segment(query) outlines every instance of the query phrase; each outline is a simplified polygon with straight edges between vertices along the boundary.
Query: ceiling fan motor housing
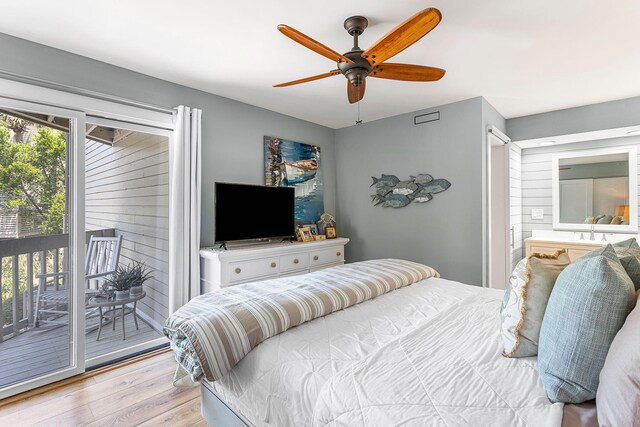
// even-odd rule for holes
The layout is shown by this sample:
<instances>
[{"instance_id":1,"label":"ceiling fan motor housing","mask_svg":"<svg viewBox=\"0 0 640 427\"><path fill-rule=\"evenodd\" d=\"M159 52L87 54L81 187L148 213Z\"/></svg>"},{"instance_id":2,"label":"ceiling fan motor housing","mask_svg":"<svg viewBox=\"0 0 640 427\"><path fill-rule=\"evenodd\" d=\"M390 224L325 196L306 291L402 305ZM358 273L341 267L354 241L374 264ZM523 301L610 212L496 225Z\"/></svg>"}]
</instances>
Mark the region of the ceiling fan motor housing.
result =
<instances>
[{"instance_id":1,"label":"ceiling fan motor housing","mask_svg":"<svg viewBox=\"0 0 640 427\"><path fill-rule=\"evenodd\" d=\"M361 16L351 16L344 21L344 27L351 36L357 36L361 35L368 26L368 21L365 17Z\"/></svg>"},{"instance_id":2,"label":"ceiling fan motor housing","mask_svg":"<svg viewBox=\"0 0 640 427\"><path fill-rule=\"evenodd\" d=\"M359 86L369 74L373 68L369 62L361 56L363 50L353 50L344 54L344 56L353 61L353 63L339 62L337 65L342 73L349 81L353 86Z\"/></svg>"}]
</instances>

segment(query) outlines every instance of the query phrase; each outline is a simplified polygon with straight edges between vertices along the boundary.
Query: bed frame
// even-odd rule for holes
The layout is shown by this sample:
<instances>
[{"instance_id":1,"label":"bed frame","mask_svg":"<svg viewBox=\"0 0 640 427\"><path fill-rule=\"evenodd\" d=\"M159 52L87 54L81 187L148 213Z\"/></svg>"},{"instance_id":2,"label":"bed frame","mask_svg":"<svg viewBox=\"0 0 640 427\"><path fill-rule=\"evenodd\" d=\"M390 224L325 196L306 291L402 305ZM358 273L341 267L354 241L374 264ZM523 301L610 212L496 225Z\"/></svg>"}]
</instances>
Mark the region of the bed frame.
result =
<instances>
[{"instance_id":1,"label":"bed frame","mask_svg":"<svg viewBox=\"0 0 640 427\"><path fill-rule=\"evenodd\" d=\"M205 381L201 382L201 408L202 416L209 425L215 427L219 426L232 427L255 427L251 423L246 420L243 416L239 414L222 400L213 389L211 385Z\"/></svg>"}]
</instances>

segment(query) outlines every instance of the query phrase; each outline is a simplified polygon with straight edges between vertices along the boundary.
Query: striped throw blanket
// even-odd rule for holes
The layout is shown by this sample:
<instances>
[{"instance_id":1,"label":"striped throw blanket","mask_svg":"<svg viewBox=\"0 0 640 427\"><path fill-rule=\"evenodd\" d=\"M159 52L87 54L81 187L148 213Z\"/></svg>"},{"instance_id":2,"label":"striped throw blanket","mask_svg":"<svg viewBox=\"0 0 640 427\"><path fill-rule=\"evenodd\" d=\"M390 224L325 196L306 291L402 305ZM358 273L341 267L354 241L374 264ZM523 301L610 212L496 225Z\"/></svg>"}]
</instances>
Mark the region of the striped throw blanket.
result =
<instances>
[{"instance_id":1,"label":"striped throw blanket","mask_svg":"<svg viewBox=\"0 0 640 427\"><path fill-rule=\"evenodd\" d=\"M203 376L210 381L219 380L256 346L265 340L303 323L362 302L430 277L439 277L438 273L430 267L413 262L393 259L385 259L353 263L299 276L275 279L233 286L194 298L168 318L165 324L164 333L170 340L179 365L174 383L178 385L200 381Z\"/></svg>"}]
</instances>

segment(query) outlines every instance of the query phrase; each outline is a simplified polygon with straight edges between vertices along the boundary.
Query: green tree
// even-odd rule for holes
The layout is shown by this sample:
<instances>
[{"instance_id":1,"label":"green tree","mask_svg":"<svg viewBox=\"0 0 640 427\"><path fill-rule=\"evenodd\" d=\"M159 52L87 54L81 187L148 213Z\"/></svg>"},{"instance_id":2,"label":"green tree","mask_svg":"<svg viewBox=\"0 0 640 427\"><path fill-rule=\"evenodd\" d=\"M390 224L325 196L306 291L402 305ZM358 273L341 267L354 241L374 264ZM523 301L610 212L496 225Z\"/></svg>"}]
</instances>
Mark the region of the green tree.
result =
<instances>
[{"instance_id":1,"label":"green tree","mask_svg":"<svg viewBox=\"0 0 640 427\"><path fill-rule=\"evenodd\" d=\"M3 197L0 201L0 207L7 209L21 209L32 212L39 217L43 233L50 234L63 233L65 206L66 148L66 133L43 126L37 126L37 132L27 141L12 141L10 125L4 119L0 124L0 193Z\"/></svg>"}]
</instances>

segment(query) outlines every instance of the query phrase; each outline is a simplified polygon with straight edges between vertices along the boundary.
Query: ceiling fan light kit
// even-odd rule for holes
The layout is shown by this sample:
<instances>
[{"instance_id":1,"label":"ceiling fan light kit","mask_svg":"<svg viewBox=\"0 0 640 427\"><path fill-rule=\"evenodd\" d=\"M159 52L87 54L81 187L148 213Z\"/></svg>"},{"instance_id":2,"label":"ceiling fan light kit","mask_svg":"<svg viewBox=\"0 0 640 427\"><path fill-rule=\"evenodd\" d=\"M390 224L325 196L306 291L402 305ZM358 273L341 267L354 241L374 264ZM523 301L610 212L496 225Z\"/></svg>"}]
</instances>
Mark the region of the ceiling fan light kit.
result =
<instances>
[{"instance_id":1,"label":"ceiling fan light kit","mask_svg":"<svg viewBox=\"0 0 640 427\"><path fill-rule=\"evenodd\" d=\"M283 34L313 51L335 61L338 68L326 73L276 85L273 87L284 87L321 79L341 74L347 78L347 97L351 104L358 102L364 97L367 77L371 77L407 81L416 81L420 82L440 80L445 75L445 70L439 68L408 64L388 63L383 62L405 49L420 39L438 25L442 17L440 12L434 8L428 8L418 13L396 27L364 51L358 46L358 38L368 26L368 20L362 16L354 16L347 18L344 22L344 27L353 38L353 48L348 52L340 54L300 32L284 24L277 26Z\"/></svg>"}]
</instances>

